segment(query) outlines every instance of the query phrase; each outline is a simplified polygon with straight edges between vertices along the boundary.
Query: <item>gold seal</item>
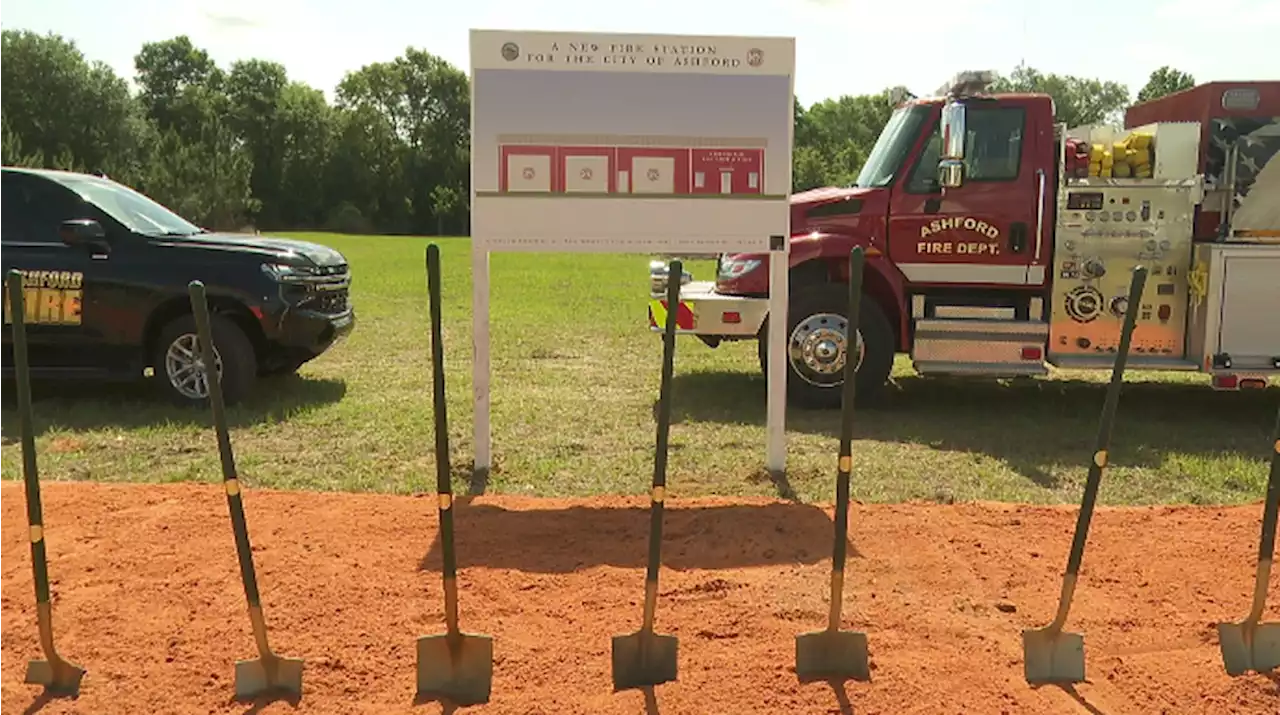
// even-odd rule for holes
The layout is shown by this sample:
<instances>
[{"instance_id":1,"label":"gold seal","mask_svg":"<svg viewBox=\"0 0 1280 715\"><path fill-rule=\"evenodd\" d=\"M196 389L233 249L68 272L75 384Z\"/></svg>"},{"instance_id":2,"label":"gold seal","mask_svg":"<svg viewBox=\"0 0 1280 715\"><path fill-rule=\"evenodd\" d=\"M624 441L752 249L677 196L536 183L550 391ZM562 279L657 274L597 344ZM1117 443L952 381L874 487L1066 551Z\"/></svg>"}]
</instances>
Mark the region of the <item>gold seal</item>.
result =
<instances>
[{"instance_id":1,"label":"gold seal","mask_svg":"<svg viewBox=\"0 0 1280 715\"><path fill-rule=\"evenodd\" d=\"M32 543L39 543L43 538L43 532L42 525L37 524L35 525L31 525L30 530L30 539Z\"/></svg>"},{"instance_id":2,"label":"gold seal","mask_svg":"<svg viewBox=\"0 0 1280 715\"><path fill-rule=\"evenodd\" d=\"M1106 450L1098 450L1094 456L1094 463L1099 467L1103 467L1107 466L1108 454Z\"/></svg>"},{"instance_id":3,"label":"gold seal","mask_svg":"<svg viewBox=\"0 0 1280 715\"><path fill-rule=\"evenodd\" d=\"M841 456L838 463L838 467L841 472L850 472L852 463L851 456Z\"/></svg>"},{"instance_id":4,"label":"gold seal","mask_svg":"<svg viewBox=\"0 0 1280 715\"><path fill-rule=\"evenodd\" d=\"M439 508L443 510L447 510L451 508L452 502L452 495L449 493L438 493Z\"/></svg>"},{"instance_id":5,"label":"gold seal","mask_svg":"<svg viewBox=\"0 0 1280 715\"><path fill-rule=\"evenodd\" d=\"M237 496L240 492L240 487L237 479L233 478L233 479L226 480L225 485L226 493L230 496Z\"/></svg>"},{"instance_id":6,"label":"gold seal","mask_svg":"<svg viewBox=\"0 0 1280 715\"><path fill-rule=\"evenodd\" d=\"M657 486L652 488L651 498L654 503L663 503L665 496L665 488L661 486Z\"/></svg>"}]
</instances>

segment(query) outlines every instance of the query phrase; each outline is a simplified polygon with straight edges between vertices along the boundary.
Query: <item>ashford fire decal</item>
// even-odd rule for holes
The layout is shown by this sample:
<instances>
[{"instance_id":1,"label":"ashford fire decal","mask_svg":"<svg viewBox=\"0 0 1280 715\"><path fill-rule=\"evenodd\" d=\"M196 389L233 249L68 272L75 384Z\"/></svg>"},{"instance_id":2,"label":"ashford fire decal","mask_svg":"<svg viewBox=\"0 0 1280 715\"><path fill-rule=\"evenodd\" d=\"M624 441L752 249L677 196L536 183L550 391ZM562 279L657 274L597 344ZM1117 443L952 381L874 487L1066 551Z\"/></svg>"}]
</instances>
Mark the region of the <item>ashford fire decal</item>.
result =
<instances>
[{"instance_id":1,"label":"ashford fire decal","mask_svg":"<svg viewBox=\"0 0 1280 715\"><path fill-rule=\"evenodd\" d=\"M23 271L25 321L29 324L62 325L77 325L81 324L83 273L70 271ZM3 305L4 323L9 324L12 319L7 289Z\"/></svg>"},{"instance_id":2,"label":"ashford fire decal","mask_svg":"<svg viewBox=\"0 0 1280 715\"><path fill-rule=\"evenodd\" d=\"M917 253L924 254L1000 255L999 239L1000 231L997 227L982 220L965 216L936 219L920 227L921 240L917 245ZM968 241L960 240L965 233L985 237L989 241ZM928 240L931 236L936 240Z\"/></svg>"}]
</instances>

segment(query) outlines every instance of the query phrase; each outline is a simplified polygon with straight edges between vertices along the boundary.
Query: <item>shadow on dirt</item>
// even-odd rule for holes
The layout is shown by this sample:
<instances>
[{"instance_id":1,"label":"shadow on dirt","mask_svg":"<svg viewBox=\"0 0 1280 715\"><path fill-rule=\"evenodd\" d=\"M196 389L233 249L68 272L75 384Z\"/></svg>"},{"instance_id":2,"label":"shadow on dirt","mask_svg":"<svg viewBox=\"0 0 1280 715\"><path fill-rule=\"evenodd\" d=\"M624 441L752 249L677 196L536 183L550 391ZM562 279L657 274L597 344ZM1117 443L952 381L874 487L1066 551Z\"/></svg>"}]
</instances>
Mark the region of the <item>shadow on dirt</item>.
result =
<instances>
[{"instance_id":1,"label":"shadow on dirt","mask_svg":"<svg viewBox=\"0 0 1280 715\"><path fill-rule=\"evenodd\" d=\"M241 715L257 715L277 703L286 704L295 709L297 708L301 701L301 695L296 693L271 692L251 697L232 697L230 702L239 705L247 705L251 706Z\"/></svg>"},{"instance_id":2,"label":"shadow on dirt","mask_svg":"<svg viewBox=\"0 0 1280 715\"><path fill-rule=\"evenodd\" d=\"M73 430L88 430L106 427L134 428L165 424L211 425L212 416L208 409L175 405L167 402L146 383L45 383L32 385L33 413L37 437L52 426ZM339 380L288 375L260 379L259 385L247 399L227 409L228 424L231 428L286 420L294 415L315 406L337 402L345 395L346 384ZM4 383L5 395L0 419L6 444L19 440L17 400L13 382L9 380Z\"/></svg>"},{"instance_id":3,"label":"shadow on dirt","mask_svg":"<svg viewBox=\"0 0 1280 715\"><path fill-rule=\"evenodd\" d=\"M625 568L642 568L646 565L649 522L649 508L574 507L561 509L512 510L458 500L455 518L459 567L504 568L536 573L564 573L604 565ZM756 566L814 564L831 558L832 520L817 506L786 503L771 504L668 508L664 512L662 564L669 569L732 569ZM441 547L438 536L418 566L423 570L441 570ZM847 544L850 558L861 557L852 542Z\"/></svg>"},{"instance_id":4,"label":"shadow on dirt","mask_svg":"<svg viewBox=\"0 0 1280 715\"><path fill-rule=\"evenodd\" d=\"M1047 488L1056 485L1046 466L1077 461L1092 449L1107 384L1077 380L995 380L907 377L893 385L880 405L860 407L855 418L855 439L917 444L947 450L977 452L1001 459L1024 476ZM1237 454L1246 459L1265 460L1269 453L1269 439L1280 389L1233 393L1214 392L1206 383L1128 382L1123 389L1113 435L1113 464L1129 466L1157 466L1171 453L1202 455ZM735 372L695 372L675 376L673 422L689 421L765 425L766 382L761 376ZM789 409L787 430L838 438L840 411Z\"/></svg>"}]
</instances>

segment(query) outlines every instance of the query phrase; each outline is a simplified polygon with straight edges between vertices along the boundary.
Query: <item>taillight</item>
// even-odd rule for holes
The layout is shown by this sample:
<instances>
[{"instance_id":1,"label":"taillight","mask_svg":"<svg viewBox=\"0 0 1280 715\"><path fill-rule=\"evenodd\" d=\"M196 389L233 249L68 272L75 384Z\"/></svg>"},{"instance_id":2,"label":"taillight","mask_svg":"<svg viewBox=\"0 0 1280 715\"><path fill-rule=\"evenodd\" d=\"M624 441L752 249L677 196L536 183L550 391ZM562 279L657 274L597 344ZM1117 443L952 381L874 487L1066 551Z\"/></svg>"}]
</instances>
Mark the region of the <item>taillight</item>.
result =
<instances>
[{"instance_id":1,"label":"taillight","mask_svg":"<svg viewBox=\"0 0 1280 715\"><path fill-rule=\"evenodd\" d=\"M1023 347L1021 350L1021 358L1024 360L1042 360L1043 354L1042 349L1036 345L1032 347Z\"/></svg>"}]
</instances>

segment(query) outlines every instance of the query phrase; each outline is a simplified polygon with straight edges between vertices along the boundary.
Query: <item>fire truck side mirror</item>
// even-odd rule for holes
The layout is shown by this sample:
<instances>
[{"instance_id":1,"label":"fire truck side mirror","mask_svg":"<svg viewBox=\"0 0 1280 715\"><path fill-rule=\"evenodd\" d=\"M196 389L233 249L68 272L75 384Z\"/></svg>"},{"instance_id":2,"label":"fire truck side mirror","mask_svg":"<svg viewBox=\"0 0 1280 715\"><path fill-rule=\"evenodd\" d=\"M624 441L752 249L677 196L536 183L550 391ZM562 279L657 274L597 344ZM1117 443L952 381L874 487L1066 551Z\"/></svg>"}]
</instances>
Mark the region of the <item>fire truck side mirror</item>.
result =
<instances>
[{"instance_id":1,"label":"fire truck side mirror","mask_svg":"<svg viewBox=\"0 0 1280 715\"><path fill-rule=\"evenodd\" d=\"M944 188L957 188L963 184L966 126L966 107L964 103L950 100L942 109L940 130L941 134L941 150L938 168L938 184Z\"/></svg>"}]
</instances>

